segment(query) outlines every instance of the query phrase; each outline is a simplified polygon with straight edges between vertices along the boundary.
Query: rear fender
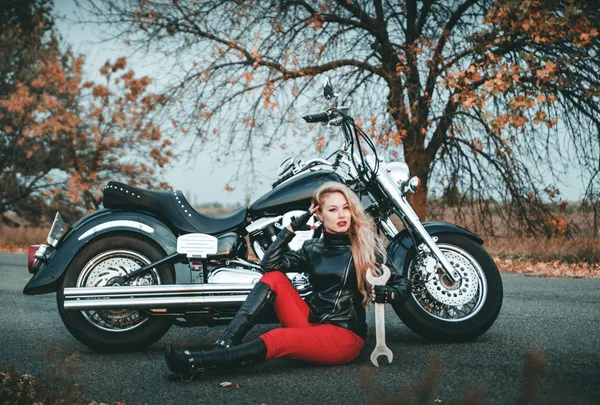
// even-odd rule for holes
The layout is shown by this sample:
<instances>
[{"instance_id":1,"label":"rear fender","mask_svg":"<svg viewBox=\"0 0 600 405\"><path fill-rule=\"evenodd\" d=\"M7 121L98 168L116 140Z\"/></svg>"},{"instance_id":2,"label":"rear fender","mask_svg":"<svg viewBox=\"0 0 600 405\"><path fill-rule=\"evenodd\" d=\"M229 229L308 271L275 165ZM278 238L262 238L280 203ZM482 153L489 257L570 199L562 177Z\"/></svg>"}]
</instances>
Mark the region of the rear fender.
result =
<instances>
[{"instance_id":1,"label":"rear fender","mask_svg":"<svg viewBox=\"0 0 600 405\"><path fill-rule=\"evenodd\" d=\"M90 214L77 221L64 235L60 240L56 248L49 257L48 262L37 271L24 288L23 293L29 295L42 294L56 291L57 283L73 258L82 248L97 239L112 233L121 233L125 232L138 234L153 241L163 249L166 254L174 253L177 249L177 238L167 226L153 215L145 212L126 211L117 209L101 209Z\"/></svg>"},{"instance_id":2,"label":"rear fender","mask_svg":"<svg viewBox=\"0 0 600 405\"><path fill-rule=\"evenodd\" d=\"M409 252L414 251L416 247L409 231L404 229L391 239L386 247L388 258L399 273L406 277L408 268L407 267L406 258ZM482 245L483 241L480 237L468 230L454 224L436 221L431 221L421 223L430 236L435 236L441 234L460 234L469 238Z\"/></svg>"}]
</instances>

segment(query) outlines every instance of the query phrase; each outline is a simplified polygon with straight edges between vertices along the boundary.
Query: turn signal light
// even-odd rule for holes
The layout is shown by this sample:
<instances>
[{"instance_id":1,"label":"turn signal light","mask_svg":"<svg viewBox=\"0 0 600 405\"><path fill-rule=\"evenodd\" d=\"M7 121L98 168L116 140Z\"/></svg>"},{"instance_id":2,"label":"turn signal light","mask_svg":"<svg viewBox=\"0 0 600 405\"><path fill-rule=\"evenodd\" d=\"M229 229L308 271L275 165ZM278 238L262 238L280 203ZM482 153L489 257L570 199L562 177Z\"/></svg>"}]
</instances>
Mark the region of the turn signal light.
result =
<instances>
[{"instance_id":1,"label":"turn signal light","mask_svg":"<svg viewBox=\"0 0 600 405\"><path fill-rule=\"evenodd\" d=\"M416 177L413 177L409 180L407 185L406 188L408 192L414 193L419 190L420 186L420 182L419 178L415 176Z\"/></svg>"},{"instance_id":2,"label":"turn signal light","mask_svg":"<svg viewBox=\"0 0 600 405\"><path fill-rule=\"evenodd\" d=\"M31 245L29 246L28 255L28 269L29 273L34 274L33 269L35 261L34 254L39 250L40 246L41 245Z\"/></svg>"}]
</instances>

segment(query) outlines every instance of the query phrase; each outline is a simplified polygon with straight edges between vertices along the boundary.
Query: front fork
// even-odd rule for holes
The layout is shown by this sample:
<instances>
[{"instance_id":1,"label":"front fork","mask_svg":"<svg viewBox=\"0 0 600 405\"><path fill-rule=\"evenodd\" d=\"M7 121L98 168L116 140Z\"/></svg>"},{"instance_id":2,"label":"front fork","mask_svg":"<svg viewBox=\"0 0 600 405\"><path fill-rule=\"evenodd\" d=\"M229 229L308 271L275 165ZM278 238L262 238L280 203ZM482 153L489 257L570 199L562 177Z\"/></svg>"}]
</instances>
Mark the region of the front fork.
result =
<instances>
[{"instance_id":1,"label":"front fork","mask_svg":"<svg viewBox=\"0 0 600 405\"><path fill-rule=\"evenodd\" d=\"M427 248L441 265L441 269L446 278L453 284L457 282L460 278L459 274L436 244L435 240L429 234L422 225L420 220L406 199L406 194L399 189L397 184L390 177L380 165L377 175L377 179L383 190L387 195L390 200L394 202L399 211L402 220L409 230L416 232ZM389 218L381 223L385 233L387 231L394 235L398 232L397 231Z\"/></svg>"}]
</instances>

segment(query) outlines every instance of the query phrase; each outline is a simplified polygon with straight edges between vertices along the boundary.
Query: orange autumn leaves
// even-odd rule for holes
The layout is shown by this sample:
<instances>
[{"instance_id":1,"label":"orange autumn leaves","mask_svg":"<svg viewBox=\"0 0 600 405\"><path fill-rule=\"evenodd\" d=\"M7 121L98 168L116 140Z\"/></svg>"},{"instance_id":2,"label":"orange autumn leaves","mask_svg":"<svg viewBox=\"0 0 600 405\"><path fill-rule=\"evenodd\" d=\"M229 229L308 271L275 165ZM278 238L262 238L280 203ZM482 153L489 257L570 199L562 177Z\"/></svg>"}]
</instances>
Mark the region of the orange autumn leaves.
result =
<instances>
[{"instance_id":1,"label":"orange autumn leaves","mask_svg":"<svg viewBox=\"0 0 600 405\"><path fill-rule=\"evenodd\" d=\"M160 126L151 119L150 114L165 101L164 97L149 92L151 81L148 77L137 78L132 70L126 70L126 58L119 58L113 63L107 61L100 71L104 83L82 82L83 58L68 53L60 59L51 57L38 62L32 80L16 83L15 90L0 102L0 118L4 124L2 136L13 146L13 157L7 157L5 162L12 162L13 181L20 176L30 182L30 194L44 194L49 204L53 199L70 200L72 204L91 210L98 208L101 202L103 185L109 180L114 179L148 187L162 187L166 185L155 180L157 172L174 158L171 141L163 138ZM16 158L19 153L23 156L24 162Z\"/></svg>"}]
</instances>

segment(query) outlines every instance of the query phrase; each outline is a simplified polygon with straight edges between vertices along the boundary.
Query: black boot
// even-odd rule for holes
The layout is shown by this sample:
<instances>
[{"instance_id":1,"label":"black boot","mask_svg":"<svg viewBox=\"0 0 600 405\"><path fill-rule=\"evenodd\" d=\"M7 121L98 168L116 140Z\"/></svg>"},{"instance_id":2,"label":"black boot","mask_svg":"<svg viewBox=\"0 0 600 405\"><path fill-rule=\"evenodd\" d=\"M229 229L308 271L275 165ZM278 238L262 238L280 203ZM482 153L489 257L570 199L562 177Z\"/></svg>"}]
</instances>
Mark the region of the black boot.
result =
<instances>
[{"instance_id":1,"label":"black boot","mask_svg":"<svg viewBox=\"0 0 600 405\"><path fill-rule=\"evenodd\" d=\"M267 351L266 345L262 339L259 338L255 340L235 346L219 350L192 352L187 350L183 351L177 351L172 348L171 344L165 344L164 353L167 364L169 368L174 374L168 377L170 381L177 380L189 381L203 372L209 370L216 370L229 368L238 366L255 365L263 363L266 357Z\"/></svg>"},{"instance_id":2,"label":"black boot","mask_svg":"<svg viewBox=\"0 0 600 405\"><path fill-rule=\"evenodd\" d=\"M240 344L242 339L254 324L256 318L264 308L272 303L275 297L275 293L270 288L269 284L259 281L254 286L228 326L225 332L219 340L215 343L215 347L224 348Z\"/></svg>"}]
</instances>

